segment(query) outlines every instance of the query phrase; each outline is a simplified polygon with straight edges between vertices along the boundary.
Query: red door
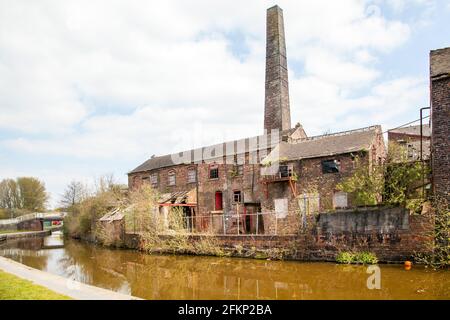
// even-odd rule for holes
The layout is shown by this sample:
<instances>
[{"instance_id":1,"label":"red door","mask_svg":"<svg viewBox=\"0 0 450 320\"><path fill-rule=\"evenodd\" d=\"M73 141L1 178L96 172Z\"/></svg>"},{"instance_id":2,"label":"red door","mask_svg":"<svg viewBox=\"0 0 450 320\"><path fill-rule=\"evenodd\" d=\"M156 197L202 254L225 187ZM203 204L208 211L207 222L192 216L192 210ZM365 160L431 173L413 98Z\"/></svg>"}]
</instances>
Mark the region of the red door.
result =
<instances>
[{"instance_id":1,"label":"red door","mask_svg":"<svg viewBox=\"0 0 450 320\"><path fill-rule=\"evenodd\" d=\"M215 210L218 211L223 210L223 205L222 192L218 191L217 191L215 195Z\"/></svg>"}]
</instances>

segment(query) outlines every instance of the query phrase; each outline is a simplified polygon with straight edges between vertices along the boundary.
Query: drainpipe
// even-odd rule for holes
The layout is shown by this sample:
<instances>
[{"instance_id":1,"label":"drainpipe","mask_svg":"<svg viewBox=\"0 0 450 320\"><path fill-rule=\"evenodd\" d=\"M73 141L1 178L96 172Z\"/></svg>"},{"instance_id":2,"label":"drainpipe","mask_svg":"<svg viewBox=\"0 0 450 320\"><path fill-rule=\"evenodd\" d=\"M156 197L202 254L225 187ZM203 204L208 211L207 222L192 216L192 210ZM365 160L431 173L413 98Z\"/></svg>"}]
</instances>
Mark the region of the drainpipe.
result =
<instances>
[{"instance_id":1,"label":"drainpipe","mask_svg":"<svg viewBox=\"0 0 450 320\"><path fill-rule=\"evenodd\" d=\"M420 159L422 167L422 194L424 197L425 193L425 180L423 156L423 110L430 109L430 107L424 107L420 109Z\"/></svg>"}]
</instances>

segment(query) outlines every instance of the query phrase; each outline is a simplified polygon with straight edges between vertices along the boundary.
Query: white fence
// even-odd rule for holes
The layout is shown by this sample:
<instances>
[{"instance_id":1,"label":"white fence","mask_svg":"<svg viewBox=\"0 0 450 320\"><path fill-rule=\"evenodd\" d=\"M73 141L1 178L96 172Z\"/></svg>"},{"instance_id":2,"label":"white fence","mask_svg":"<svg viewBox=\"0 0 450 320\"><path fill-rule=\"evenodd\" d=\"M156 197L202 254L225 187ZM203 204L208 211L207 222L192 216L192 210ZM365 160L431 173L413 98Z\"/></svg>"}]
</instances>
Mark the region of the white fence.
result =
<instances>
[{"instance_id":1,"label":"white fence","mask_svg":"<svg viewBox=\"0 0 450 320\"><path fill-rule=\"evenodd\" d=\"M48 218L46 219L55 218L59 218L63 219L65 215L65 213L33 213L24 215L11 219L0 219L0 225L10 225L17 224L24 221L38 219L43 219Z\"/></svg>"}]
</instances>

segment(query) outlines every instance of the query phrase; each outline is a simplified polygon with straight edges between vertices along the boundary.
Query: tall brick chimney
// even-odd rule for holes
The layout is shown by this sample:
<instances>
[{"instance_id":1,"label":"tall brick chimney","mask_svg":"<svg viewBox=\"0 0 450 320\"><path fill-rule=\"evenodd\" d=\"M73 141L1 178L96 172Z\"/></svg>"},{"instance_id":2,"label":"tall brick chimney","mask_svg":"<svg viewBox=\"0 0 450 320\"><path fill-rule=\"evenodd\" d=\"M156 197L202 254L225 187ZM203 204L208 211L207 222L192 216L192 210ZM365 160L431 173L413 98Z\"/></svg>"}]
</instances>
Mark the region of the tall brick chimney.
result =
<instances>
[{"instance_id":1,"label":"tall brick chimney","mask_svg":"<svg viewBox=\"0 0 450 320\"><path fill-rule=\"evenodd\" d=\"M443 196L450 200L450 47L431 51L430 56L430 80L432 137L431 137L433 188L435 195Z\"/></svg>"},{"instance_id":2,"label":"tall brick chimney","mask_svg":"<svg viewBox=\"0 0 450 320\"><path fill-rule=\"evenodd\" d=\"M273 129L286 130L291 128L288 78L287 61L284 28L283 13L282 9L276 5L267 10L266 56L265 94L265 108L264 127L269 133Z\"/></svg>"}]
</instances>

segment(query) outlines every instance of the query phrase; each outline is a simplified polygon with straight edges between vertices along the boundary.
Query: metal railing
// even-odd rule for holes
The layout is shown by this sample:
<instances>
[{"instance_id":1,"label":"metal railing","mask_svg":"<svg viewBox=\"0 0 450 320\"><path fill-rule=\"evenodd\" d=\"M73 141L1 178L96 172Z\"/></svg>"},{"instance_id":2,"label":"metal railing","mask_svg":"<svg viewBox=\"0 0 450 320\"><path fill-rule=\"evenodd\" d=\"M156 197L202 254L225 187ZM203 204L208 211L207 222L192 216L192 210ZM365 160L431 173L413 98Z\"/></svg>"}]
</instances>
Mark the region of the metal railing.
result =
<instances>
[{"instance_id":1,"label":"metal railing","mask_svg":"<svg viewBox=\"0 0 450 320\"><path fill-rule=\"evenodd\" d=\"M222 235L238 235L251 234L258 235L272 233L277 234L276 227L278 219L276 215L269 213L237 214L228 214L223 214L196 215L184 217L184 225L186 230L191 233L208 233ZM275 223L275 227L268 228L273 223Z\"/></svg>"}]
</instances>

